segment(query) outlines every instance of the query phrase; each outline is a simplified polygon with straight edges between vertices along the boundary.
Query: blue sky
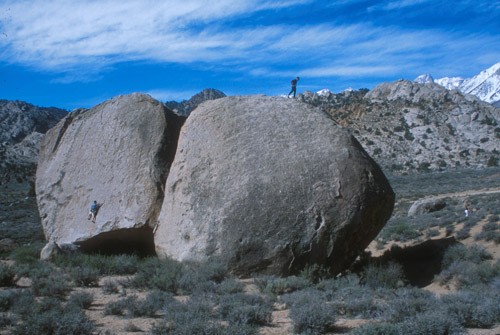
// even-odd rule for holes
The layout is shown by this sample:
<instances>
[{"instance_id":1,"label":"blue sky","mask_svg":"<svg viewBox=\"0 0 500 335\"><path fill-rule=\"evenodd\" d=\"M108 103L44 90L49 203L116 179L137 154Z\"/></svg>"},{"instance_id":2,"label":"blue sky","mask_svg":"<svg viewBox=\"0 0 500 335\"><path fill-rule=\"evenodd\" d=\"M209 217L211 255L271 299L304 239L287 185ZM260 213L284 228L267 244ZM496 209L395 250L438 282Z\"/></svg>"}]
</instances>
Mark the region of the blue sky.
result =
<instances>
[{"instance_id":1,"label":"blue sky","mask_svg":"<svg viewBox=\"0 0 500 335\"><path fill-rule=\"evenodd\" d=\"M205 88L217 88L228 95L251 94L279 95L288 93L290 80L297 75L301 77L297 92L321 90L325 87L336 93L349 87L371 89L379 83L401 79L413 79L420 74L429 73L436 78L447 76L470 77L500 61L500 0L470 0L458 1L422 0L380 1L358 0L181 0L95 0L82 1L60 0L0 0L0 99L21 100L40 106L54 106L67 109L93 106L116 95L137 92L145 92L162 101L187 99Z\"/></svg>"}]
</instances>

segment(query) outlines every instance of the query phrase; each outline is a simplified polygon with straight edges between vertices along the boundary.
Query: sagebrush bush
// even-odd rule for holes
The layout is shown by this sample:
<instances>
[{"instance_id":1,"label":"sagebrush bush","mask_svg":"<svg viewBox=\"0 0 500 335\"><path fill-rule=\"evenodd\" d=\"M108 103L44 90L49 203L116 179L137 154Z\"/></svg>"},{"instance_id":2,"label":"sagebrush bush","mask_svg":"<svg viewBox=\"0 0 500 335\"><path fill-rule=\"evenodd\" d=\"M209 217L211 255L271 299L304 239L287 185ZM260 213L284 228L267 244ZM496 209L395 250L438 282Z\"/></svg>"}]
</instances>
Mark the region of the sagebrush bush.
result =
<instances>
[{"instance_id":1,"label":"sagebrush bush","mask_svg":"<svg viewBox=\"0 0 500 335\"><path fill-rule=\"evenodd\" d=\"M500 275L500 265L498 262L494 264L484 261L478 264L470 261L455 261L449 265L446 269L444 269L438 277L438 281L443 284L452 282L456 284L458 288L472 287L477 285L488 284Z\"/></svg>"},{"instance_id":2,"label":"sagebrush bush","mask_svg":"<svg viewBox=\"0 0 500 335\"><path fill-rule=\"evenodd\" d=\"M434 310L421 313L419 313L411 317L406 319L397 326L399 334L412 335L434 335L457 334L462 334L463 330L458 321L449 315L438 310Z\"/></svg>"},{"instance_id":3,"label":"sagebrush bush","mask_svg":"<svg viewBox=\"0 0 500 335\"><path fill-rule=\"evenodd\" d=\"M384 322L370 322L372 323L365 324L361 326L354 329L350 334L355 335L401 335L400 331L398 328L397 324Z\"/></svg>"},{"instance_id":4,"label":"sagebrush bush","mask_svg":"<svg viewBox=\"0 0 500 335\"><path fill-rule=\"evenodd\" d=\"M307 279L303 277L290 276L288 277L280 278L276 278L268 280L265 287L263 291L266 293L270 293L276 295L281 295L287 293L293 292L299 290L312 286L312 283Z\"/></svg>"},{"instance_id":5,"label":"sagebrush bush","mask_svg":"<svg viewBox=\"0 0 500 335\"><path fill-rule=\"evenodd\" d=\"M68 269L85 268L97 271L98 275L128 275L135 274L138 270L140 259L134 255L115 255L107 256L109 255L94 254L74 253L72 254L67 254L57 255L54 260L54 263L59 267Z\"/></svg>"},{"instance_id":6,"label":"sagebrush bush","mask_svg":"<svg viewBox=\"0 0 500 335\"><path fill-rule=\"evenodd\" d=\"M324 292L313 289L307 289L283 295L282 299L289 307L290 310L289 315L293 323L295 333L314 334L323 334L332 328L336 320L337 313L336 306L326 300Z\"/></svg>"},{"instance_id":7,"label":"sagebrush bush","mask_svg":"<svg viewBox=\"0 0 500 335\"><path fill-rule=\"evenodd\" d=\"M272 314L273 308L272 302L270 300L257 295L241 293L234 294L227 294L219 297L218 307L217 309L221 318L231 323L254 325L264 325L270 322Z\"/></svg>"},{"instance_id":8,"label":"sagebrush bush","mask_svg":"<svg viewBox=\"0 0 500 335\"><path fill-rule=\"evenodd\" d=\"M444 254L442 264L443 268L447 268L449 266L454 262L459 261L469 261L473 263L480 263L485 260L489 260L492 259L492 255L488 253L485 248L479 245L474 245L470 247L461 244L457 244L448 248Z\"/></svg>"},{"instance_id":9,"label":"sagebrush bush","mask_svg":"<svg viewBox=\"0 0 500 335\"><path fill-rule=\"evenodd\" d=\"M101 288L101 290L106 294L115 294L119 293L119 285L120 285L117 281L108 279L104 281Z\"/></svg>"},{"instance_id":10,"label":"sagebrush bush","mask_svg":"<svg viewBox=\"0 0 500 335\"><path fill-rule=\"evenodd\" d=\"M389 299L387 302L387 306L384 310L384 316L388 321L398 323L396 322L401 322L418 314L437 310L439 305L437 298L432 293L415 288L404 288L396 291L393 299Z\"/></svg>"},{"instance_id":11,"label":"sagebrush bush","mask_svg":"<svg viewBox=\"0 0 500 335\"><path fill-rule=\"evenodd\" d=\"M364 283L369 287L373 289L378 288L395 288L403 286L406 280L404 274L402 266L398 263L390 262L391 263L378 265L376 264L370 264L365 268L364 273Z\"/></svg>"},{"instance_id":12,"label":"sagebrush bush","mask_svg":"<svg viewBox=\"0 0 500 335\"><path fill-rule=\"evenodd\" d=\"M49 277L44 277L32 278L32 285L31 289L36 296L47 296L63 298L70 292L72 288L68 283L69 283L67 276L61 273L55 273Z\"/></svg>"},{"instance_id":13,"label":"sagebrush bush","mask_svg":"<svg viewBox=\"0 0 500 335\"><path fill-rule=\"evenodd\" d=\"M75 292L71 294L68 300L68 305L70 306L74 306L81 309L89 309L93 302L94 298L93 294L88 292L81 291L79 292Z\"/></svg>"},{"instance_id":14,"label":"sagebrush bush","mask_svg":"<svg viewBox=\"0 0 500 335\"><path fill-rule=\"evenodd\" d=\"M0 263L0 287L7 287L16 285L14 279L16 274L15 274L14 270L11 266L6 264Z\"/></svg>"},{"instance_id":15,"label":"sagebrush bush","mask_svg":"<svg viewBox=\"0 0 500 335\"><path fill-rule=\"evenodd\" d=\"M492 220L484 225L481 232L475 236L475 241L479 240L492 241L496 243L496 244L500 244L500 224L496 221L492 222ZM495 215L491 215L489 219L493 218L497 219L499 217Z\"/></svg>"},{"instance_id":16,"label":"sagebrush bush","mask_svg":"<svg viewBox=\"0 0 500 335\"><path fill-rule=\"evenodd\" d=\"M36 242L38 243L33 243L22 246L14 250L10 256L10 258L18 264L27 264L31 265L31 264L39 262L39 258L41 249L43 248L43 244L40 242Z\"/></svg>"},{"instance_id":17,"label":"sagebrush bush","mask_svg":"<svg viewBox=\"0 0 500 335\"><path fill-rule=\"evenodd\" d=\"M63 308L59 301L54 299L45 299L33 306L33 312L28 314L23 317L22 321L15 326L12 331L12 335L41 334L63 334L92 335L96 327L85 315L81 310L73 308Z\"/></svg>"},{"instance_id":18,"label":"sagebrush bush","mask_svg":"<svg viewBox=\"0 0 500 335\"><path fill-rule=\"evenodd\" d=\"M449 315L452 315L462 326L470 328L490 328L500 321L500 296L497 294L491 294L485 286L481 289L472 291L463 291L443 296L442 300Z\"/></svg>"},{"instance_id":19,"label":"sagebrush bush","mask_svg":"<svg viewBox=\"0 0 500 335\"><path fill-rule=\"evenodd\" d=\"M244 284L241 282L233 278L227 278L222 281L216 288L216 292L221 295L239 293L243 291L244 289Z\"/></svg>"},{"instance_id":20,"label":"sagebrush bush","mask_svg":"<svg viewBox=\"0 0 500 335\"><path fill-rule=\"evenodd\" d=\"M0 312L5 312L9 311L17 297L17 295L16 291L12 290L6 290L4 291L0 291Z\"/></svg>"},{"instance_id":21,"label":"sagebrush bush","mask_svg":"<svg viewBox=\"0 0 500 335\"><path fill-rule=\"evenodd\" d=\"M179 289L181 294L190 294L194 292L214 292L219 284L227 277L227 266L223 262L216 258L215 258L200 264L196 263L186 264L182 274L179 279Z\"/></svg>"},{"instance_id":22,"label":"sagebrush bush","mask_svg":"<svg viewBox=\"0 0 500 335\"><path fill-rule=\"evenodd\" d=\"M79 287L99 287L99 271L91 268L85 267L77 267L70 270L71 277L72 277L75 284Z\"/></svg>"},{"instance_id":23,"label":"sagebrush bush","mask_svg":"<svg viewBox=\"0 0 500 335\"><path fill-rule=\"evenodd\" d=\"M139 268L135 276L131 279L130 284L133 287L141 289L155 289L169 292L176 293L179 288L179 281L183 273L183 266L178 262L168 259L159 259L154 257L150 257L140 263Z\"/></svg>"}]
</instances>

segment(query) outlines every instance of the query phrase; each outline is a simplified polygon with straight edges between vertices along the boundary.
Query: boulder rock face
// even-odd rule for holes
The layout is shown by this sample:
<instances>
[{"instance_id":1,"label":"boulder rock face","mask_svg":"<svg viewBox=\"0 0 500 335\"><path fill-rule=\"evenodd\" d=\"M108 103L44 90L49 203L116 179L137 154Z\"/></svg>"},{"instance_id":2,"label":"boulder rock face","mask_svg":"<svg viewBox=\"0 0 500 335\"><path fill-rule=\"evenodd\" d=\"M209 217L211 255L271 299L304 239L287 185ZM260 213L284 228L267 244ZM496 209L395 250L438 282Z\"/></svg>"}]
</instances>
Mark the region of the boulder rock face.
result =
<instances>
[{"instance_id":1,"label":"boulder rock face","mask_svg":"<svg viewBox=\"0 0 500 335\"><path fill-rule=\"evenodd\" d=\"M130 95L116 97L89 110L74 111L45 134L41 144L36 180L36 191L39 210L46 239L59 245L72 244L80 245L83 250L102 251L122 251L128 247L135 248L139 252L154 253L152 226L157 219L163 197L163 188L175 151L179 130L184 120L147 95L135 93ZM88 219L90 204L95 200L101 204L95 223Z\"/></svg>"},{"instance_id":2,"label":"boulder rock face","mask_svg":"<svg viewBox=\"0 0 500 335\"><path fill-rule=\"evenodd\" d=\"M205 261L213 257L223 260L233 273L241 275L256 273L284 275L296 272L308 264L318 264L327 266L337 273L345 269L378 233L393 212L394 193L380 169L351 135L340 127L325 113L307 104L291 99L260 96L229 97L203 103L188 118L181 132L177 152L166 183L164 200L155 235L156 254L182 261Z\"/></svg>"}]
</instances>

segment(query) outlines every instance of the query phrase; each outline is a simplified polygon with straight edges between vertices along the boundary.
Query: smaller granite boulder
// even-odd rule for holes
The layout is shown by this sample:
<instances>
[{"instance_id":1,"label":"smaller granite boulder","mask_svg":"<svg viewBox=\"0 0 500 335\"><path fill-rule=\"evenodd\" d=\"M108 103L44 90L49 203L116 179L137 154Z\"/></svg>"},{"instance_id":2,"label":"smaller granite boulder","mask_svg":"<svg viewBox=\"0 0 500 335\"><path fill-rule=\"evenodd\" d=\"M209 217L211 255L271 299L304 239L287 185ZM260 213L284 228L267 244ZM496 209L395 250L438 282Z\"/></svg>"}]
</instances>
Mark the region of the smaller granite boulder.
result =
<instances>
[{"instance_id":1,"label":"smaller granite boulder","mask_svg":"<svg viewBox=\"0 0 500 335\"><path fill-rule=\"evenodd\" d=\"M446 207L446 203L444 199L436 198L431 198L429 199L423 199L415 201L410 208L408 212L408 216L418 215L437 211L441 210Z\"/></svg>"},{"instance_id":2,"label":"smaller granite boulder","mask_svg":"<svg viewBox=\"0 0 500 335\"><path fill-rule=\"evenodd\" d=\"M39 210L45 235L48 240L59 245L78 245L82 251L117 252L131 250L141 253L154 253L152 228L157 219L163 196L163 188L175 150L179 131L184 119L166 108L163 104L144 94L135 93L130 95L116 97L89 110L77 110L73 112L46 133L42 140L36 178L36 193ZM95 220L89 214L90 206L96 200L100 206Z\"/></svg>"}]
</instances>

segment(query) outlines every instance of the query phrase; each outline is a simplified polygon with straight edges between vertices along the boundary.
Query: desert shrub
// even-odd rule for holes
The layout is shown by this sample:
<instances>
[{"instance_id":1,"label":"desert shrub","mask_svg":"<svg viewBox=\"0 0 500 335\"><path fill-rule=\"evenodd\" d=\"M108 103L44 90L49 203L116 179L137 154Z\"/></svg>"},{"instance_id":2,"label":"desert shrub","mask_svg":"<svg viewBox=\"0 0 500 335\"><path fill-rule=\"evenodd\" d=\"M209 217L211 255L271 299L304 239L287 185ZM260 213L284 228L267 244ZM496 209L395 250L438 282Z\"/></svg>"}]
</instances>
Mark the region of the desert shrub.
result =
<instances>
[{"instance_id":1,"label":"desert shrub","mask_svg":"<svg viewBox=\"0 0 500 335\"><path fill-rule=\"evenodd\" d=\"M474 291L464 291L444 296L442 300L449 314L459 321L462 326L470 328L488 328L493 326L500 321L500 297L494 294L490 294L484 287L483 289Z\"/></svg>"},{"instance_id":2,"label":"desert shrub","mask_svg":"<svg viewBox=\"0 0 500 335\"><path fill-rule=\"evenodd\" d=\"M14 324L14 321L10 315L3 313L0 312L0 329Z\"/></svg>"},{"instance_id":3,"label":"desert shrub","mask_svg":"<svg viewBox=\"0 0 500 335\"><path fill-rule=\"evenodd\" d=\"M144 317L142 316L155 317L158 310L162 309L167 302L173 300L173 296L169 293L158 291L154 291L149 293L144 299L139 299L134 296L129 297L125 299L127 302L127 308L126 306L127 314L131 317Z\"/></svg>"},{"instance_id":4,"label":"desert shrub","mask_svg":"<svg viewBox=\"0 0 500 335\"><path fill-rule=\"evenodd\" d=\"M479 246L466 247L462 245L458 245L449 248L445 253L443 260L443 270L438 277L439 283L447 283L453 280L459 288L491 283L500 273L500 264L497 262L493 264L487 261L491 256L483 247Z\"/></svg>"},{"instance_id":5,"label":"desert shrub","mask_svg":"<svg viewBox=\"0 0 500 335\"><path fill-rule=\"evenodd\" d=\"M332 277L331 276L331 271L327 268L321 265L315 264L310 264L312 265L308 265L300 272L300 276L303 277L312 283L317 283L321 280Z\"/></svg>"},{"instance_id":6,"label":"desert shrub","mask_svg":"<svg viewBox=\"0 0 500 335\"><path fill-rule=\"evenodd\" d=\"M461 244L457 244L448 248L444 254L442 264L443 268L446 268L456 261L469 261L473 263L481 263L482 261L492 259L492 255L487 252L485 248L479 245L474 245L470 247Z\"/></svg>"},{"instance_id":7,"label":"desert shrub","mask_svg":"<svg viewBox=\"0 0 500 335\"><path fill-rule=\"evenodd\" d=\"M283 301L290 307L290 311L289 315L292 320L295 332L302 334L321 334L326 332L331 329L336 319L336 306L328 302L325 297L324 292L314 289L305 289L307 290L297 291L292 293L286 294L282 296Z\"/></svg>"},{"instance_id":8,"label":"desert shrub","mask_svg":"<svg viewBox=\"0 0 500 335\"><path fill-rule=\"evenodd\" d=\"M481 232L475 236L475 240L479 240L492 241L496 243L496 244L500 244L500 224L496 222L492 222L490 221L484 225ZM494 217L499 217L494 215L489 218Z\"/></svg>"},{"instance_id":9,"label":"desert shrub","mask_svg":"<svg viewBox=\"0 0 500 335\"><path fill-rule=\"evenodd\" d=\"M102 286L101 290L102 288L103 293L108 294L114 294L119 293L119 283L113 280L109 280L109 279L103 282Z\"/></svg>"},{"instance_id":10,"label":"desert shrub","mask_svg":"<svg viewBox=\"0 0 500 335\"><path fill-rule=\"evenodd\" d=\"M216 311L213 296L202 294L196 296L192 296L186 303L179 303L175 301L166 304L163 310L165 315L164 320L154 325L151 330L151 334L156 335L164 334L193 335L201 334L216 335L222 335L239 334L244 335L257 333L256 328L250 325L240 324L226 324L217 319Z\"/></svg>"},{"instance_id":11,"label":"desert shrub","mask_svg":"<svg viewBox=\"0 0 500 335\"><path fill-rule=\"evenodd\" d=\"M25 315L21 322L14 327L12 334L16 335L37 334L61 334L89 335L94 333L95 326L85 315L81 310L70 308L63 308L61 304L54 300L46 299L34 305L35 312Z\"/></svg>"},{"instance_id":12,"label":"desert shrub","mask_svg":"<svg viewBox=\"0 0 500 335\"><path fill-rule=\"evenodd\" d=\"M333 293L331 300L331 302L334 306L338 314L350 318L362 317L369 318L379 318L384 312L384 306L380 303L383 301L377 297L384 290L372 290L365 286L360 286L358 287L350 287L341 289Z\"/></svg>"},{"instance_id":13,"label":"desert shrub","mask_svg":"<svg viewBox=\"0 0 500 335\"><path fill-rule=\"evenodd\" d=\"M63 274L59 273L55 273L51 276L47 277L45 276L32 278L32 285L31 289L36 296L50 296L62 298L65 297L68 292L72 289L68 283L68 278Z\"/></svg>"},{"instance_id":14,"label":"desert shrub","mask_svg":"<svg viewBox=\"0 0 500 335\"><path fill-rule=\"evenodd\" d=\"M216 290L218 294L230 294L239 293L243 291L244 289L244 284L241 282L233 278L227 278L222 281L218 286Z\"/></svg>"},{"instance_id":15,"label":"desert shrub","mask_svg":"<svg viewBox=\"0 0 500 335\"><path fill-rule=\"evenodd\" d=\"M54 260L54 264L62 268L72 269L73 268L86 268L94 270L100 275L129 275L134 274L137 272L139 265L139 258L134 255L114 255L112 256L96 254L91 254L75 253L73 254L68 254L58 255Z\"/></svg>"},{"instance_id":16,"label":"desert shrub","mask_svg":"<svg viewBox=\"0 0 500 335\"><path fill-rule=\"evenodd\" d=\"M16 249L11 253L10 258L18 264L29 264L38 263L39 259L40 252L44 245L40 243L33 243L31 244L24 245Z\"/></svg>"},{"instance_id":17,"label":"desert shrub","mask_svg":"<svg viewBox=\"0 0 500 335\"><path fill-rule=\"evenodd\" d=\"M124 331L129 332L143 332L143 330L134 324L133 323L129 323L125 325L124 330Z\"/></svg>"},{"instance_id":18,"label":"desert shrub","mask_svg":"<svg viewBox=\"0 0 500 335\"><path fill-rule=\"evenodd\" d=\"M128 308L131 299L119 299L119 300L108 303L105 307L103 312L106 315L124 316L126 313L126 309Z\"/></svg>"},{"instance_id":19,"label":"desert shrub","mask_svg":"<svg viewBox=\"0 0 500 335\"><path fill-rule=\"evenodd\" d=\"M179 289L182 294L189 294L195 292L212 292L216 289L217 285L225 279L227 272L227 266L221 261L217 259L211 259L208 261L200 264L196 263L187 265L183 272L179 280Z\"/></svg>"},{"instance_id":20,"label":"desert shrub","mask_svg":"<svg viewBox=\"0 0 500 335\"><path fill-rule=\"evenodd\" d=\"M258 333L254 327L247 325L227 325L217 322L207 322L200 317L195 317L190 320L177 314L175 320L163 320L153 325L150 331L150 335L163 335L167 334L178 335L253 335Z\"/></svg>"},{"instance_id":21,"label":"desert shrub","mask_svg":"<svg viewBox=\"0 0 500 335\"><path fill-rule=\"evenodd\" d=\"M316 286L319 289L323 291L329 291L333 292L338 290L347 288L352 287L357 287L361 284L360 279L356 274L349 274L335 278L325 279L319 282Z\"/></svg>"},{"instance_id":22,"label":"desert shrub","mask_svg":"<svg viewBox=\"0 0 500 335\"><path fill-rule=\"evenodd\" d=\"M463 228L456 232L455 236L457 240L461 241L466 239L470 237L470 228L464 226Z\"/></svg>"},{"instance_id":23,"label":"desert shrub","mask_svg":"<svg viewBox=\"0 0 500 335\"><path fill-rule=\"evenodd\" d=\"M273 309L272 302L268 299L255 295L240 293L228 294L219 298L218 310L222 319L226 320L230 323L254 325L264 325L270 322Z\"/></svg>"},{"instance_id":24,"label":"desert shrub","mask_svg":"<svg viewBox=\"0 0 500 335\"><path fill-rule=\"evenodd\" d=\"M460 262L458 261L451 264L447 269L443 270L438 279L442 283L447 283L453 280L458 288L471 287L476 285L487 284L500 275L500 266L498 263L494 264L487 262L483 262L479 264L476 264L469 261L464 261Z\"/></svg>"},{"instance_id":25,"label":"desert shrub","mask_svg":"<svg viewBox=\"0 0 500 335\"><path fill-rule=\"evenodd\" d=\"M154 291L149 293L143 300L134 295L109 303L104 310L104 314L108 315L112 315L134 317L155 317L158 310L162 309L167 303L171 303L174 299L172 295L168 293L160 291Z\"/></svg>"},{"instance_id":26,"label":"desert shrub","mask_svg":"<svg viewBox=\"0 0 500 335\"><path fill-rule=\"evenodd\" d=\"M288 277L280 278L276 278L268 280L265 287L263 291L269 293L276 295L280 295L292 292L306 288L311 286L313 284L309 280L303 277L290 276Z\"/></svg>"},{"instance_id":27,"label":"desert shrub","mask_svg":"<svg viewBox=\"0 0 500 335\"><path fill-rule=\"evenodd\" d=\"M397 326L399 334L416 335L434 335L455 334L459 334L463 332L462 328L457 320L441 311L432 310L427 312L417 314L405 320Z\"/></svg>"},{"instance_id":28,"label":"desert shrub","mask_svg":"<svg viewBox=\"0 0 500 335\"><path fill-rule=\"evenodd\" d=\"M147 289L155 289L174 293L178 290L179 282L183 272L183 268L181 264L170 259L160 259L152 257L140 262L138 271L135 276L131 279L130 283L131 287Z\"/></svg>"},{"instance_id":29,"label":"desert shrub","mask_svg":"<svg viewBox=\"0 0 500 335\"><path fill-rule=\"evenodd\" d=\"M14 286L15 282L14 280L15 276L15 274L14 270L11 266L1 263L0 264L0 287L3 287Z\"/></svg>"},{"instance_id":30,"label":"desert shrub","mask_svg":"<svg viewBox=\"0 0 500 335\"><path fill-rule=\"evenodd\" d=\"M68 305L78 307L76 308L85 309L89 309L92 304L94 298L92 294L92 293L81 291L83 292L76 292L71 294L68 300Z\"/></svg>"},{"instance_id":31,"label":"desert shrub","mask_svg":"<svg viewBox=\"0 0 500 335\"><path fill-rule=\"evenodd\" d=\"M405 218L404 220L396 218L389 221L379 234L379 237L386 241L391 240L403 242L411 240L420 237L420 233L417 229L406 222L409 219Z\"/></svg>"},{"instance_id":32,"label":"desert shrub","mask_svg":"<svg viewBox=\"0 0 500 335\"><path fill-rule=\"evenodd\" d=\"M438 300L432 293L422 290L414 288L403 288L405 289L400 289L395 292L395 297L387 301L387 306L384 310L384 314L386 319L391 322L401 322L418 314L438 309Z\"/></svg>"},{"instance_id":33,"label":"desert shrub","mask_svg":"<svg viewBox=\"0 0 500 335\"><path fill-rule=\"evenodd\" d=\"M15 299L12 304L10 311L23 317L24 317L34 312L35 302L35 298L31 290L24 289L19 291L15 291Z\"/></svg>"},{"instance_id":34,"label":"desert shrub","mask_svg":"<svg viewBox=\"0 0 500 335\"><path fill-rule=\"evenodd\" d=\"M403 286L405 280L402 266L398 263L390 262L391 263L378 265L371 264L366 267L364 271L364 283L369 287L373 289L378 288L395 288Z\"/></svg>"},{"instance_id":35,"label":"desert shrub","mask_svg":"<svg viewBox=\"0 0 500 335\"><path fill-rule=\"evenodd\" d=\"M99 286L99 274L98 270L86 267L79 267L75 268L72 268L70 272L73 280L78 287L95 287Z\"/></svg>"},{"instance_id":36,"label":"desert shrub","mask_svg":"<svg viewBox=\"0 0 500 335\"><path fill-rule=\"evenodd\" d=\"M357 335L399 335L401 334L396 324L382 322L380 323L369 323L356 328L350 334Z\"/></svg>"},{"instance_id":37,"label":"desert shrub","mask_svg":"<svg viewBox=\"0 0 500 335\"><path fill-rule=\"evenodd\" d=\"M9 311L17 297L17 293L15 291L11 290L6 290L4 291L0 291L0 312L5 312Z\"/></svg>"}]
</instances>

